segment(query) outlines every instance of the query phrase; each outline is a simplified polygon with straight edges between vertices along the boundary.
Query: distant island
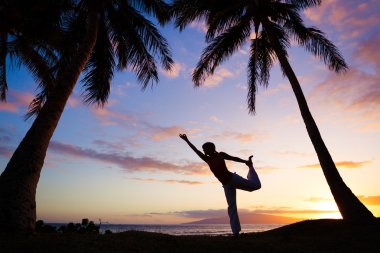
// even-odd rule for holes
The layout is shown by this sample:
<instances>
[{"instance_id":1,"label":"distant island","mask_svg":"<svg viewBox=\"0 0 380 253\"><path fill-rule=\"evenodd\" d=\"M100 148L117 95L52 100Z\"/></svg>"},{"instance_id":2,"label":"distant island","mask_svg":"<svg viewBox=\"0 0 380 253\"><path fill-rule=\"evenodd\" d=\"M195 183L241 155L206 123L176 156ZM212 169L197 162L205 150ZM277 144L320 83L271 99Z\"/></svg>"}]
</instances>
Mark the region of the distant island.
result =
<instances>
[{"instance_id":1,"label":"distant island","mask_svg":"<svg viewBox=\"0 0 380 253\"><path fill-rule=\"evenodd\" d=\"M269 215L265 214L241 214L243 215L239 215L240 221L243 224L288 224L297 222L303 220L299 218L294 218L282 216ZM192 222L182 223L185 224L229 224L229 220L228 216L222 216L224 217L210 218L204 219Z\"/></svg>"}]
</instances>

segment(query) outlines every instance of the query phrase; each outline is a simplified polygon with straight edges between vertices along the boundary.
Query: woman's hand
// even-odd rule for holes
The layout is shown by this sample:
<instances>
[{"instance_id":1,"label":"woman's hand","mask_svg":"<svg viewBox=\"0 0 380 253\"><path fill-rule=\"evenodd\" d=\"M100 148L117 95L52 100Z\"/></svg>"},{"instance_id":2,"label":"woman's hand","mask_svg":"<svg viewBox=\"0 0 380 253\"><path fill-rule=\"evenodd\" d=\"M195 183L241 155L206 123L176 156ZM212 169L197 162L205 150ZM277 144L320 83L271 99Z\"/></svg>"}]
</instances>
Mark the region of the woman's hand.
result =
<instances>
[{"instance_id":1,"label":"woman's hand","mask_svg":"<svg viewBox=\"0 0 380 253\"><path fill-rule=\"evenodd\" d=\"M188 138L186 134L179 134L179 137L184 140L187 141L188 141Z\"/></svg>"}]
</instances>

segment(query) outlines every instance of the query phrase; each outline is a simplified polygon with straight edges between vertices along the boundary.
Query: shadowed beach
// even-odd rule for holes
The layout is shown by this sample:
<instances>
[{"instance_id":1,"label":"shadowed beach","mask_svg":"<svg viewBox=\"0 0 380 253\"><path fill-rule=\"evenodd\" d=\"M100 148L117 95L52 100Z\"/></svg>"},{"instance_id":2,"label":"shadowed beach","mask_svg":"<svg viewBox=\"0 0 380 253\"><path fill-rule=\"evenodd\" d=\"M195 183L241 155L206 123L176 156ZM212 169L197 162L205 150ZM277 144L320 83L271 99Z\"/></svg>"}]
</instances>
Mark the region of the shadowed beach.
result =
<instances>
[{"instance_id":1,"label":"shadowed beach","mask_svg":"<svg viewBox=\"0 0 380 253\"><path fill-rule=\"evenodd\" d=\"M325 252L378 252L380 237L380 220L370 225L357 225L349 224L340 220L327 220L315 220L303 221L265 232L242 234L239 238L234 240L227 236L173 236L164 234L134 231L120 233L99 235L83 234L40 234L24 237L2 237L0 245L3 253L10 252Z\"/></svg>"}]
</instances>

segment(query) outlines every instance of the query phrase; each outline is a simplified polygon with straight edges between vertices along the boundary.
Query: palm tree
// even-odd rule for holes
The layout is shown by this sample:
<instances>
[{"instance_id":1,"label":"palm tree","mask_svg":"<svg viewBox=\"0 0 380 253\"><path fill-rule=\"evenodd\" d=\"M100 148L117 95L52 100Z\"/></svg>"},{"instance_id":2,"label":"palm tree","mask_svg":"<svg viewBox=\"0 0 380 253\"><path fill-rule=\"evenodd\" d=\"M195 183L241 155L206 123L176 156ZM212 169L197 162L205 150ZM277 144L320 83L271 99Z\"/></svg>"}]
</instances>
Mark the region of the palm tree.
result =
<instances>
[{"instance_id":1,"label":"palm tree","mask_svg":"<svg viewBox=\"0 0 380 253\"><path fill-rule=\"evenodd\" d=\"M256 37L250 40L250 56L248 66L248 93L247 100L250 113L255 113L255 98L257 85L268 86L270 70L276 59L278 59L283 72L288 79L295 95L308 133L318 157L322 169L333 196L344 220L361 223L375 220L374 216L358 199L344 183L324 142L309 109L300 85L288 59L287 50L290 46L290 40L292 39L309 52L322 59L329 69L339 73L347 70L347 65L336 47L325 36L323 32L313 27L305 27L299 13L306 8L319 5L322 0L236 0L232 1L222 0L174 0L172 7L177 27L182 30L190 23L196 20L204 19L208 27L205 38L208 45L203 51L200 59L193 73L193 81L197 87L201 85L207 76L213 74L216 67L228 58L250 38L252 31Z\"/></svg>"},{"instance_id":2,"label":"palm tree","mask_svg":"<svg viewBox=\"0 0 380 253\"><path fill-rule=\"evenodd\" d=\"M157 58L165 69L169 70L173 63L167 42L159 32L154 24L144 17L142 13L154 17L162 24L169 20L168 5L162 0L136 0L132 1L116 0L82 0L74 1L69 1L72 7L62 15L60 25L63 31L52 44L52 48L49 52L50 57L56 56L59 60L49 62L47 71L52 78L52 84L46 84L42 78L41 91L31 105L29 115L35 115L36 117L31 127L15 151L0 178L0 232L26 233L35 231L36 209L35 195L38 182L50 140L58 123L67 101L73 90L81 74L84 70L84 98L86 103L96 103L101 106L105 104L109 95L110 85L114 71L118 69L129 69L136 73L143 89L154 81L158 82L158 73L156 64ZM3 48L12 42L9 37L3 36L1 41ZM3 75L1 79L1 89L5 95L6 88ZM48 55L40 54L45 60L49 59ZM31 63L33 70L39 68ZM21 29L19 38L24 36ZM1 64L1 68L5 68L6 64ZM7 52L1 49L1 53ZM3 57L3 63L7 57Z\"/></svg>"}]
</instances>

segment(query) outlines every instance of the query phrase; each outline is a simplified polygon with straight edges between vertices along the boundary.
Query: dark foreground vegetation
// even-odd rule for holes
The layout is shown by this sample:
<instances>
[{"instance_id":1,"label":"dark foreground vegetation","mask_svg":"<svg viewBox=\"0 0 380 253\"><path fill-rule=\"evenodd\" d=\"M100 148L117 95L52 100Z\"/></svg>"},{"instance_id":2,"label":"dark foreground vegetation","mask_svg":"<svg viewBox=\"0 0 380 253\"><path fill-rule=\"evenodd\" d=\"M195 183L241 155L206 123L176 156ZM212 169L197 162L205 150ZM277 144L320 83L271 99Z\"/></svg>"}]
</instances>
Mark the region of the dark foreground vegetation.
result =
<instances>
[{"instance_id":1,"label":"dark foreground vegetation","mask_svg":"<svg viewBox=\"0 0 380 253\"><path fill-rule=\"evenodd\" d=\"M3 235L0 240L1 252L101 252L198 252L217 253L226 252L317 252L380 252L380 221L378 218L376 224L358 226L346 223L340 220L315 220L299 222L266 232L243 234L236 241L227 236L174 236L156 233L133 231L112 234L70 233L38 233L32 236L16 237Z\"/></svg>"}]
</instances>

